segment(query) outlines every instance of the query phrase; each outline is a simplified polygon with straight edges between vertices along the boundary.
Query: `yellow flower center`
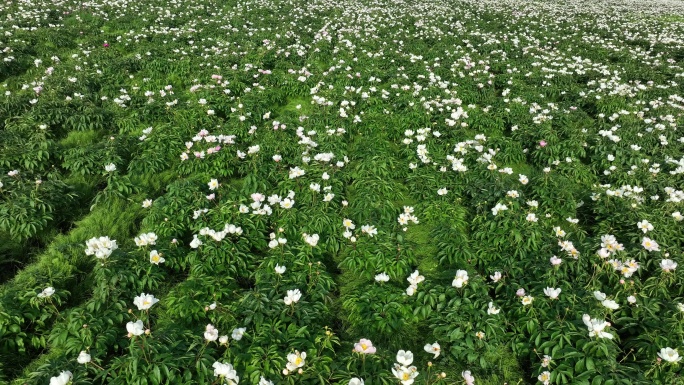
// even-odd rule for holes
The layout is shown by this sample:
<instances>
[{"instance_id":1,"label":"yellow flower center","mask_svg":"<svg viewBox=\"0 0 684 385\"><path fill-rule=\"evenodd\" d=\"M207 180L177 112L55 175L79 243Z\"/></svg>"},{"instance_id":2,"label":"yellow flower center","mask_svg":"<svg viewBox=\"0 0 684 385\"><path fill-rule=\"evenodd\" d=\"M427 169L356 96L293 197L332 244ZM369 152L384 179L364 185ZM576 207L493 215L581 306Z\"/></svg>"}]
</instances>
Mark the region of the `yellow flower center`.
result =
<instances>
[{"instance_id":1,"label":"yellow flower center","mask_svg":"<svg viewBox=\"0 0 684 385\"><path fill-rule=\"evenodd\" d=\"M302 362L303 361L301 357L297 357L295 360L295 365L300 365Z\"/></svg>"},{"instance_id":2,"label":"yellow flower center","mask_svg":"<svg viewBox=\"0 0 684 385\"><path fill-rule=\"evenodd\" d=\"M366 350L368 346L365 344L361 344L362 350Z\"/></svg>"},{"instance_id":3,"label":"yellow flower center","mask_svg":"<svg viewBox=\"0 0 684 385\"><path fill-rule=\"evenodd\" d=\"M410 374L408 373L403 373L402 376L402 381L406 381L409 380L410 376Z\"/></svg>"}]
</instances>

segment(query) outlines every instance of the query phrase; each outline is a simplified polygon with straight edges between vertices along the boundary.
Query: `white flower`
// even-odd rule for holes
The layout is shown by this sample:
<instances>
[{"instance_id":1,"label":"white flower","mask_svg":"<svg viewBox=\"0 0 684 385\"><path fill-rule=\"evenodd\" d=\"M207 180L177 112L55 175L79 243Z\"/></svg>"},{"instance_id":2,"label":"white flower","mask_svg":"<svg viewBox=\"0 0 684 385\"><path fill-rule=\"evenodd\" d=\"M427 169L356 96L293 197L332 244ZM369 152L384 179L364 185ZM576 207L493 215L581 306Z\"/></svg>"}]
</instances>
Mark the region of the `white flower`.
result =
<instances>
[{"instance_id":1,"label":"white flower","mask_svg":"<svg viewBox=\"0 0 684 385\"><path fill-rule=\"evenodd\" d=\"M627 301L631 304L637 303L636 302L637 300L635 296L631 295L627 297Z\"/></svg>"},{"instance_id":2,"label":"white flower","mask_svg":"<svg viewBox=\"0 0 684 385\"><path fill-rule=\"evenodd\" d=\"M66 385L71 381L73 376L71 372L69 371L62 371L59 376L51 377L49 385Z\"/></svg>"},{"instance_id":3,"label":"white flower","mask_svg":"<svg viewBox=\"0 0 684 385\"><path fill-rule=\"evenodd\" d=\"M152 206L153 201L151 199L147 199L143 201L142 206L144 208L148 208Z\"/></svg>"},{"instance_id":4,"label":"white flower","mask_svg":"<svg viewBox=\"0 0 684 385\"><path fill-rule=\"evenodd\" d=\"M354 377L349 381L348 385L364 385L364 380L359 378Z\"/></svg>"},{"instance_id":5,"label":"white flower","mask_svg":"<svg viewBox=\"0 0 684 385\"><path fill-rule=\"evenodd\" d=\"M227 345L229 340L229 337L226 335L222 335L224 336L220 336L218 340L220 345Z\"/></svg>"},{"instance_id":6,"label":"white flower","mask_svg":"<svg viewBox=\"0 0 684 385\"><path fill-rule=\"evenodd\" d=\"M217 340L219 336L219 331L212 324L208 324L205 329L204 336L207 341L212 342Z\"/></svg>"},{"instance_id":7,"label":"white flower","mask_svg":"<svg viewBox=\"0 0 684 385\"><path fill-rule=\"evenodd\" d=\"M290 305L296 303L300 300L302 295L299 289L296 289L292 290L288 290L287 293L286 297L284 299L285 304L289 306Z\"/></svg>"},{"instance_id":8,"label":"white flower","mask_svg":"<svg viewBox=\"0 0 684 385\"><path fill-rule=\"evenodd\" d=\"M133 303L137 306L139 310L146 310L150 309L153 305L160 301L151 294L147 294L143 293L139 296L135 297Z\"/></svg>"},{"instance_id":9,"label":"white flower","mask_svg":"<svg viewBox=\"0 0 684 385\"><path fill-rule=\"evenodd\" d=\"M280 275L284 274L286 270L286 268L285 266L281 266L277 264L275 267L275 272Z\"/></svg>"},{"instance_id":10,"label":"white flower","mask_svg":"<svg viewBox=\"0 0 684 385\"><path fill-rule=\"evenodd\" d=\"M590 337L606 338L610 339L614 338L612 334L604 331L604 329L611 325L607 322L602 320L592 319L588 314L584 314L582 318L584 323L587 327L589 332Z\"/></svg>"},{"instance_id":11,"label":"white flower","mask_svg":"<svg viewBox=\"0 0 684 385\"><path fill-rule=\"evenodd\" d=\"M209 183L208 181L208 186L210 190L214 190L218 188L219 186L219 182L216 180L218 179L211 179Z\"/></svg>"},{"instance_id":12,"label":"white flower","mask_svg":"<svg viewBox=\"0 0 684 385\"><path fill-rule=\"evenodd\" d=\"M442 188L437 191L437 193L438 195L443 196L447 194L448 192L449 191L445 188Z\"/></svg>"},{"instance_id":13,"label":"white flower","mask_svg":"<svg viewBox=\"0 0 684 385\"><path fill-rule=\"evenodd\" d=\"M643 247L648 251L660 251L659 246L657 242L647 237L643 237L642 244Z\"/></svg>"},{"instance_id":14,"label":"white flower","mask_svg":"<svg viewBox=\"0 0 684 385\"><path fill-rule=\"evenodd\" d=\"M425 280L424 276L420 275L419 271L415 270L407 279L408 282L412 285L416 285L424 281Z\"/></svg>"},{"instance_id":15,"label":"white flower","mask_svg":"<svg viewBox=\"0 0 684 385\"><path fill-rule=\"evenodd\" d=\"M165 262L165 259L161 257L161 253L160 255L157 250L152 250L150 253L150 263L157 265L158 265Z\"/></svg>"},{"instance_id":16,"label":"white flower","mask_svg":"<svg viewBox=\"0 0 684 385\"><path fill-rule=\"evenodd\" d=\"M619 307L619 305L614 300L610 300L606 299L601 302L603 306L609 309L614 310L618 309Z\"/></svg>"},{"instance_id":17,"label":"white flower","mask_svg":"<svg viewBox=\"0 0 684 385\"><path fill-rule=\"evenodd\" d=\"M606 298L606 294L599 291L594 291L593 294L595 298L599 301L604 301Z\"/></svg>"},{"instance_id":18,"label":"white flower","mask_svg":"<svg viewBox=\"0 0 684 385\"><path fill-rule=\"evenodd\" d=\"M529 305L533 302L534 298L534 297L527 295L529 296L524 296L521 301L521 303L525 306Z\"/></svg>"},{"instance_id":19,"label":"white flower","mask_svg":"<svg viewBox=\"0 0 684 385\"><path fill-rule=\"evenodd\" d=\"M42 292L37 295L40 298L47 298L51 296L55 293L55 289L52 287L46 287Z\"/></svg>"},{"instance_id":20,"label":"white flower","mask_svg":"<svg viewBox=\"0 0 684 385\"><path fill-rule=\"evenodd\" d=\"M409 367L400 365L396 363L393 369L392 368L392 372L396 378L400 380L402 385L409 385L413 384L414 380L418 375L417 369L413 366Z\"/></svg>"},{"instance_id":21,"label":"white flower","mask_svg":"<svg viewBox=\"0 0 684 385\"><path fill-rule=\"evenodd\" d=\"M439 343L436 342L432 344L427 344L424 346L424 350L428 353L430 354L434 354L435 359L439 356L441 352L441 348L439 344Z\"/></svg>"},{"instance_id":22,"label":"white flower","mask_svg":"<svg viewBox=\"0 0 684 385\"><path fill-rule=\"evenodd\" d=\"M469 279L467 271L463 270L458 270L454 279L452 282L452 286L456 287L457 288L461 288L468 283L468 279Z\"/></svg>"},{"instance_id":23,"label":"white flower","mask_svg":"<svg viewBox=\"0 0 684 385\"><path fill-rule=\"evenodd\" d=\"M345 218L342 223L345 228L351 230L355 229L355 226L351 219L347 219Z\"/></svg>"},{"instance_id":24,"label":"white flower","mask_svg":"<svg viewBox=\"0 0 684 385\"><path fill-rule=\"evenodd\" d=\"M646 232L651 231L654 229L653 225L646 220L643 220L637 223L637 227L643 231L643 233L648 233Z\"/></svg>"},{"instance_id":25,"label":"white flower","mask_svg":"<svg viewBox=\"0 0 684 385\"><path fill-rule=\"evenodd\" d=\"M488 308L487 313L490 315L494 315L499 314L500 310L500 309L495 307L493 303L493 302L490 301L488 304Z\"/></svg>"},{"instance_id":26,"label":"white flower","mask_svg":"<svg viewBox=\"0 0 684 385\"><path fill-rule=\"evenodd\" d=\"M672 213L672 217L677 221L681 221L684 220L684 215L682 215L679 211L675 211L677 212Z\"/></svg>"},{"instance_id":27,"label":"white flower","mask_svg":"<svg viewBox=\"0 0 684 385\"><path fill-rule=\"evenodd\" d=\"M663 271L667 272L674 271L677 267L677 263L670 259L663 259L662 261L661 259L660 267L661 267Z\"/></svg>"},{"instance_id":28,"label":"white flower","mask_svg":"<svg viewBox=\"0 0 684 385\"><path fill-rule=\"evenodd\" d=\"M236 372L231 364L227 364L218 362L215 362L212 366L214 369L214 376L219 377L226 381L226 383L230 385L234 385L239 382L239 378Z\"/></svg>"},{"instance_id":29,"label":"white flower","mask_svg":"<svg viewBox=\"0 0 684 385\"><path fill-rule=\"evenodd\" d=\"M77 359L77 362L80 364L86 364L90 362L91 360L91 355L89 354L85 351L81 351Z\"/></svg>"},{"instance_id":30,"label":"white flower","mask_svg":"<svg viewBox=\"0 0 684 385\"><path fill-rule=\"evenodd\" d=\"M86 255L93 255L99 259L105 259L109 257L112 253L112 252L118 248L118 246L115 240L110 240L109 237L101 237L97 238L93 238L89 239L86 243L86 249L85 251Z\"/></svg>"},{"instance_id":31,"label":"white flower","mask_svg":"<svg viewBox=\"0 0 684 385\"><path fill-rule=\"evenodd\" d=\"M544 371L538 376L538 380L544 384L544 385L548 385L550 381L551 375L549 371Z\"/></svg>"},{"instance_id":32,"label":"white flower","mask_svg":"<svg viewBox=\"0 0 684 385\"><path fill-rule=\"evenodd\" d=\"M681 359L676 349L673 349L669 347L665 347L667 348L662 348L658 354L659 357L664 360L668 362L675 363L680 361Z\"/></svg>"},{"instance_id":33,"label":"white flower","mask_svg":"<svg viewBox=\"0 0 684 385\"><path fill-rule=\"evenodd\" d=\"M462 374L462 376L467 385L474 385L475 381L474 377L472 376L470 371L463 371Z\"/></svg>"},{"instance_id":34,"label":"white flower","mask_svg":"<svg viewBox=\"0 0 684 385\"><path fill-rule=\"evenodd\" d=\"M309 244L310 246L315 247L317 244L319 240L319 235L317 234L307 235L309 234L304 234L305 240L305 242Z\"/></svg>"},{"instance_id":35,"label":"white flower","mask_svg":"<svg viewBox=\"0 0 684 385\"><path fill-rule=\"evenodd\" d=\"M202 246L202 241L196 236L198 235L193 235L193 239L189 244L191 248L198 248L201 244Z\"/></svg>"},{"instance_id":36,"label":"white flower","mask_svg":"<svg viewBox=\"0 0 684 385\"><path fill-rule=\"evenodd\" d=\"M262 376L261 375L258 385L274 385L272 381L268 380Z\"/></svg>"},{"instance_id":37,"label":"white flower","mask_svg":"<svg viewBox=\"0 0 684 385\"><path fill-rule=\"evenodd\" d=\"M231 336L234 340L238 341L242 339L246 330L246 328L235 328L232 332Z\"/></svg>"},{"instance_id":38,"label":"white flower","mask_svg":"<svg viewBox=\"0 0 684 385\"><path fill-rule=\"evenodd\" d=\"M287 355L287 361L286 367L289 371L293 371L304 366L306 357L307 356L306 352L300 352L296 351Z\"/></svg>"},{"instance_id":39,"label":"white flower","mask_svg":"<svg viewBox=\"0 0 684 385\"><path fill-rule=\"evenodd\" d=\"M404 366L410 366L413 360L413 355L411 351L409 351L399 350L396 357L396 361L400 364Z\"/></svg>"},{"instance_id":40,"label":"white flower","mask_svg":"<svg viewBox=\"0 0 684 385\"><path fill-rule=\"evenodd\" d=\"M502 274L501 273L497 271L492 275L490 275L490 279L492 279L492 281L496 283L502 278Z\"/></svg>"},{"instance_id":41,"label":"white flower","mask_svg":"<svg viewBox=\"0 0 684 385\"><path fill-rule=\"evenodd\" d=\"M390 278L385 272L378 274L375 277L375 281L378 282L388 282Z\"/></svg>"},{"instance_id":42,"label":"white flower","mask_svg":"<svg viewBox=\"0 0 684 385\"><path fill-rule=\"evenodd\" d=\"M532 222L537 222L538 220L538 219L534 213L530 213L526 215L526 220Z\"/></svg>"},{"instance_id":43,"label":"white flower","mask_svg":"<svg viewBox=\"0 0 684 385\"><path fill-rule=\"evenodd\" d=\"M138 336L142 335L145 331L144 325L142 321L143 320L138 320L135 322L128 322L126 326L129 336Z\"/></svg>"},{"instance_id":44,"label":"white flower","mask_svg":"<svg viewBox=\"0 0 684 385\"><path fill-rule=\"evenodd\" d=\"M117 169L115 164L111 163L110 163L106 165L105 166L105 171L109 172L113 172L114 171Z\"/></svg>"},{"instance_id":45,"label":"white flower","mask_svg":"<svg viewBox=\"0 0 684 385\"><path fill-rule=\"evenodd\" d=\"M561 288L554 288L548 287L544 289L544 294L548 296L551 299L557 299L558 297L561 292Z\"/></svg>"}]
</instances>

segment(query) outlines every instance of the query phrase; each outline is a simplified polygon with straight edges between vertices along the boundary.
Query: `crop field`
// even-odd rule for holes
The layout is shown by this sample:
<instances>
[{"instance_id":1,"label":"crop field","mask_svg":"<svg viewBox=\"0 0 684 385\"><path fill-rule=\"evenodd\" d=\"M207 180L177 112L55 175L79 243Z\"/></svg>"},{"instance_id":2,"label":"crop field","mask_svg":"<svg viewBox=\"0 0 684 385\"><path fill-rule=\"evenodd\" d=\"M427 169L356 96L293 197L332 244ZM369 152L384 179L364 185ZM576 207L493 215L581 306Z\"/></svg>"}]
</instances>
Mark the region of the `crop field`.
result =
<instances>
[{"instance_id":1,"label":"crop field","mask_svg":"<svg viewBox=\"0 0 684 385\"><path fill-rule=\"evenodd\" d=\"M684 384L684 270L684 106L684 3L680 1L382 0L13 0L0 3L0 385L137 384L505 385L542 384L617 385Z\"/></svg>"}]
</instances>

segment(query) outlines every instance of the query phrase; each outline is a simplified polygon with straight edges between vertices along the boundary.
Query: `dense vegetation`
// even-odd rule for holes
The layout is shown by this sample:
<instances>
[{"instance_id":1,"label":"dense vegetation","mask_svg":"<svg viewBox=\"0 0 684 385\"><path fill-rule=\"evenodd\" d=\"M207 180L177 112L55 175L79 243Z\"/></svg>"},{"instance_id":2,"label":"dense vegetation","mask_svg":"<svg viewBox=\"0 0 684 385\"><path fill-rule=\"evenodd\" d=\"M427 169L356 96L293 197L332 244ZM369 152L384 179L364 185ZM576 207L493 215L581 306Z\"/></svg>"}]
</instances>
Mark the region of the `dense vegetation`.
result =
<instances>
[{"instance_id":1,"label":"dense vegetation","mask_svg":"<svg viewBox=\"0 0 684 385\"><path fill-rule=\"evenodd\" d=\"M148 0L21 0L0 4L0 383L23 384L420 384L682 384L679 350L684 342L683 202L684 160L683 111L684 5L678 2L455 0L311 0Z\"/></svg>"}]
</instances>

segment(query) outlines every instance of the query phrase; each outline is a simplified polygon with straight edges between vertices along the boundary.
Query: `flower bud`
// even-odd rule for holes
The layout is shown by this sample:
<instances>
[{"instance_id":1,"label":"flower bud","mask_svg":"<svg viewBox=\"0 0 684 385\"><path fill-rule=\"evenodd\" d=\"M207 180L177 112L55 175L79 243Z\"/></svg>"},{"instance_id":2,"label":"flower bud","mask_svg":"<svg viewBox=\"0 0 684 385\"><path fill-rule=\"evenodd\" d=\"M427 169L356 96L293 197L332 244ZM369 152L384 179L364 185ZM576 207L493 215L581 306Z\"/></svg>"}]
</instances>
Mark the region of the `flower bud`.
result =
<instances>
[{"instance_id":1,"label":"flower bud","mask_svg":"<svg viewBox=\"0 0 684 385\"><path fill-rule=\"evenodd\" d=\"M298 371L298 374L301 374L299 375L303 374L303 369L300 368Z\"/></svg>"}]
</instances>

